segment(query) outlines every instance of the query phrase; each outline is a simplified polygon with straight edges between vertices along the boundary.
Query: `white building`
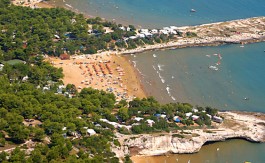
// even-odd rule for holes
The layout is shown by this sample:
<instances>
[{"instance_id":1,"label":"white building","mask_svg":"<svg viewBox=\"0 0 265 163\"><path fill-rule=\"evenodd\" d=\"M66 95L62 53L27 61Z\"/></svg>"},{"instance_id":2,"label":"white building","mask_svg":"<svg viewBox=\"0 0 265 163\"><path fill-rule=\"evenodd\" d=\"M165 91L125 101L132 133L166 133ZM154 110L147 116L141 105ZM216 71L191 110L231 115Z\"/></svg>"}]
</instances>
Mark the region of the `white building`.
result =
<instances>
[{"instance_id":1,"label":"white building","mask_svg":"<svg viewBox=\"0 0 265 163\"><path fill-rule=\"evenodd\" d=\"M192 115L192 118L195 122L195 120L199 119L199 116L195 115Z\"/></svg>"},{"instance_id":2,"label":"white building","mask_svg":"<svg viewBox=\"0 0 265 163\"><path fill-rule=\"evenodd\" d=\"M223 121L223 119L222 118L217 116L213 116L213 121L218 123L222 123Z\"/></svg>"},{"instance_id":3,"label":"white building","mask_svg":"<svg viewBox=\"0 0 265 163\"><path fill-rule=\"evenodd\" d=\"M161 35L162 34L168 35L169 34L167 30L161 30L159 31Z\"/></svg>"},{"instance_id":4,"label":"white building","mask_svg":"<svg viewBox=\"0 0 265 163\"><path fill-rule=\"evenodd\" d=\"M55 35L53 36L57 39L60 39L59 35Z\"/></svg>"},{"instance_id":5,"label":"white building","mask_svg":"<svg viewBox=\"0 0 265 163\"><path fill-rule=\"evenodd\" d=\"M156 122L152 121L154 120L148 119L145 121L149 124L148 125L152 127L152 125Z\"/></svg>"},{"instance_id":6,"label":"white building","mask_svg":"<svg viewBox=\"0 0 265 163\"><path fill-rule=\"evenodd\" d=\"M130 36L129 39L133 39L131 40L138 38L135 36Z\"/></svg>"},{"instance_id":7,"label":"white building","mask_svg":"<svg viewBox=\"0 0 265 163\"><path fill-rule=\"evenodd\" d=\"M145 38L145 34L140 33L136 35L138 36L136 37Z\"/></svg>"},{"instance_id":8,"label":"white building","mask_svg":"<svg viewBox=\"0 0 265 163\"><path fill-rule=\"evenodd\" d=\"M123 27L120 27L118 28L124 31L126 30L125 27L121 26Z\"/></svg>"},{"instance_id":9,"label":"white building","mask_svg":"<svg viewBox=\"0 0 265 163\"><path fill-rule=\"evenodd\" d=\"M2 71L4 66L3 64L0 64L0 71Z\"/></svg>"},{"instance_id":10,"label":"white building","mask_svg":"<svg viewBox=\"0 0 265 163\"><path fill-rule=\"evenodd\" d=\"M185 114L187 118L188 117L192 116L192 113L190 112Z\"/></svg>"},{"instance_id":11,"label":"white building","mask_svg":"<svg viewBox=\"0 0 265 163\"><path fill-rule=\"evenodd\" d=\"M158 34L158 30L156 29L152 29L150 33L154 34Z\"/></svg>"},{"instance_id":12,"label":"white building","mask_svg":"<svg viewBox=\"0 0 265 163\"><path fill-rule=\"evenodd\" d=\"M162 119L166 118L166 115L165 114L161 114L161 118L164 118Z\"/></svg>"},{"instance_id":13,"label":"white building","mask_svg":"<svg viewBox=\"0 0 265 163\"><path fill-rule=\"evenodd\" d=\"M199 112L198 111L198 109L194 108L192 108L192 111L195 113Z\"/></svg>"},{"instance_id":14,"label":"white building","mask_svg":"<svg viewBox=\"0 0 265 163\"><path fill-rule=\"evenodd\" d=\"M23 77L22 81L24 82L27 81L29 77L28 76L24 76L26 77Z\"/></svg>"},{"instance_id":15,"label":"white building","mask_svg":"<svg viewBox=\"0 0 265 163\"><path fill-rule=\"evenodd\" d=\"M86 130L87 134L89 134L91 136L96 134L95 130L93 129L88 129Z\"/></svg>"},{"instance_id":16,"label":"white building","mask_svg":"<svg viewBox=\"0 0 265 163\"><path fill-rule=\"evenodd\" d=\"M211 119L212 119L212 116L209 114L205 114Z\"/></svg>"},{"instance_id":17,"label":"white building","mask_svg":"<svg viewBox=\"0 0 265 163\"><path fill-rule=\"evenodd\" d=\"M67 127L63 127L62 130L62 131L66 131Z\"/></svg>"},{"instance_id":18,"label":"white building","mask_svg":"<svg viewBox=\"0 0 265 163\"><path fill-rule=\"evenodd\" d=\"M138 122L144 119L140 117L135 117L134 120Z\"/></svg>"},{"instance_id":19,"label":"white building","mask_svg":"<svg viewBox=\"0 0 265 163\"><path fill-rule=\"evenodd\" d=\"M163 27L163 30L167 31L169 34L177 34L177 32L173 29L169 27Z\"/></svg>"},{"instance_id":20,"label":"white building","mask_svg":"<svg viewBox=\"0 0 265 163\"><path fill-rule=\"evenodd\" d=\"M148 33L150 31L147 29L140 29L140 33Z\"/></svg>"},{"instance_id":21,"label":"white building","mask_svg":"<svg viewBox=\"0 0 265 163\"><path fill-rule=\"evenodd\" d=\"M144 34L146 38L147 37L152 37L153 34L152 34L148 32L145 32L140 34Z\"/></svg>"},{"instance_id":22,"label":"white building","mask_svg":"<svg viewBox=\"0 0 265 163\"><path fill-rule=\"evenodd\" d=\"M175 26L170 26L170 29L177 30L179 28Z\"/></svg>"}]
</instances>

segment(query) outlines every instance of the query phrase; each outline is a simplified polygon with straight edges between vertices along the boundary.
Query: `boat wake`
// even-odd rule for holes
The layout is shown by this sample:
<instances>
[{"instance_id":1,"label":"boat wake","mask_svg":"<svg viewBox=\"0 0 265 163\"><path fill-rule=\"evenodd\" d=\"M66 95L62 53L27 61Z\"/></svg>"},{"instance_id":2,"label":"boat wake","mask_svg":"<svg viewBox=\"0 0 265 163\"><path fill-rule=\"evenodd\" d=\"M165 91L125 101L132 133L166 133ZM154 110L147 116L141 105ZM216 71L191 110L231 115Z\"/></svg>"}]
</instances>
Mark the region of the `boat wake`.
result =
<instances>
[{"instance_id":1,"label":"boat wake","mask_svg":"<svg viewBox=\"0 0 265 163\"><path fill-rule=\"evenodd\" d=\"M159 71L163 71L162 67L165 65L158 64L157 66L158 66Z\"/></svg>"},{"instance_id":2,"label":"boat wake","mask_svg":"<svg viewBox=\"0 0 265 163\"><path fill-rule=\"evenodd\" d=\"M152 65L153 69L156 71L157 71L154 65Z\"/></svg>"},{"instance_id":3,"label":"boat wake","mask_svg":"<svg viewBox=\"0 0 265 163\"><path fill-rule=\"evenodd\" d=\"M157 72L159 76L159 78L160 78L162 83L165 83L165 80L158 71Z\"/></svg>"}]
</instances>

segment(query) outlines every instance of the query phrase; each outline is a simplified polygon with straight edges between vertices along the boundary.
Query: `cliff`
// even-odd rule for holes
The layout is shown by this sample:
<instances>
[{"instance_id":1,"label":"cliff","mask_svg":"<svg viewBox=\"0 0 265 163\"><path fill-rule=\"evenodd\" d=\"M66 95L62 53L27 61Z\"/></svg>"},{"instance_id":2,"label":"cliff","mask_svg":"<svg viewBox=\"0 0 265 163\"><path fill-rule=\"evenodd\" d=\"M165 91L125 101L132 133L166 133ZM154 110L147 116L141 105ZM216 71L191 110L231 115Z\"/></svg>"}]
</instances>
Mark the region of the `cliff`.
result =
<instances>
[{"instance_id":1,"label":"cliff","mask_svg":"<svg viewBox=\"0 0 265 163\"><path fill-rule=\"evenodd\" d=\"M168 153L193 153L198 152L203 145L207 142L218 141L223 141L227 139L234 138L242 138L254 142L265 142L265 115L260 113L246 113L224 112L219 114L225 117L225 121L221 124L215 124L214 129L205 129L185 130L176 132L153 134L131 135L130 136L117 134L119 140L122 145L119 149L114 149L114 151L118 156L122 156L127 154L134 155L145 155L149 156L156 155L160 155Z\"/></svg>"}]
</instances>

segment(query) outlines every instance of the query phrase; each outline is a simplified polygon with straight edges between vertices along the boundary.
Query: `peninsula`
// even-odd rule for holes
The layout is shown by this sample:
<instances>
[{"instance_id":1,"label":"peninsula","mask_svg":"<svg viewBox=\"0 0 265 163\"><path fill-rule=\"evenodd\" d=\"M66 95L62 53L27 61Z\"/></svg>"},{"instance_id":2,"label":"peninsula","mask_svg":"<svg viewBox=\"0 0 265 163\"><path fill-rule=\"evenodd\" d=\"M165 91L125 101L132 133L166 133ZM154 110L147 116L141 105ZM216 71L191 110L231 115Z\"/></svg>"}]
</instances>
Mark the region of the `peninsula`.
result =
<instances>
[{"instance_id":1,"label":"peninsula","mask_svg":"<svg viewBox=\"0 0 265 163\"><path fill-rule=\"evenodd\" d=\"M221 141L232 138L242 138L255 142L264 142L265 121L263 113L221 112L214 108L194 106L187 103L179 103L161 104L152 97L139 99L135 96L145 97L135 73L120 54L130 54L150 50L166 48L178 48L190 46L202 46L217 45L227 43L244 43L260 41L264 41L265 18L261 17L190 27L166 27L162 29L135 29L132 25L127 27L103 20L99 18L91 18L87 19L70 11L58 8L44 9L14 6L7 0L0 0L0 9L4 14L0 15L1 24L0 59L0 116L0 162L111 162L130 161L129 155L159 155L167 153L193 153L199 151L202 145L210 141Z\"/></svg>"},{"instance_id":2,"label":"peninsula","mask_svg":"<svg viewBox=\"0 0 265 163\"><path fill-rule=\"evenodd\" d=\"M134 49L127 50L125 49L119 53L126 54L137 53L145 51L158 49L177 48L181 48L199 46L215 46L225 44L244 44L265 41L265 17L255 17L253 18L244 19L222 22L192 26L177 27L175 26L165 27L159 30L156 29L148 30L148 32L152 33L152 31L158 31L168 35L172 34L175 36L167 42L158 44L140 46ZM144 31L147 29L140 29L140 31Z\"/></svg>"}]
</instances>

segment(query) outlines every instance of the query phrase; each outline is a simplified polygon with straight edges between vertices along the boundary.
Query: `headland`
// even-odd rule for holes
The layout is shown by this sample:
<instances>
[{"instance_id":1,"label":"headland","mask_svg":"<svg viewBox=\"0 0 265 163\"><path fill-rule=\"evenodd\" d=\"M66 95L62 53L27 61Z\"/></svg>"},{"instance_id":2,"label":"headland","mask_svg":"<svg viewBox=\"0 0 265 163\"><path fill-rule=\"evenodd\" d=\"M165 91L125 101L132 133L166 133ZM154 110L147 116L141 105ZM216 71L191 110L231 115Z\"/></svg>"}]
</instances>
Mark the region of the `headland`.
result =
<instances>
[{"instance_id":1,"label":"headland","mask_svg":"<svg viewBox=\"0 0 265 163\"><path fill-rule=\"evenodd\" d=\"M122 38L125 42L130 39L139 38L147 38L155 34L171 35L171 40L161 43L147 44L131 49L125 48L121 48L111 51L111 50L98 53L93 56L77 56L69 61L62 61L55 59L51 59L56 67L62 67L65 75L64 83L73 83L80 88L84 87L89 83L88 85L94 88L101 89L111 89L116 91L116 95L126 93L120 91L128 91L131 96L128 101L134 97L145 97L138 80L133 81L136 83L133 87L128 89L132 85L130 80L137 74L129 72L125 79L120 72L129 66L129 63L122 65L126 61L122 60L118 61L119 55L139 53L150 50L174 48L181 48L199 46L216 46L224 44L244 44L265 41L265 17L255 17L251 18L222 22L193 26L178 27L172 26L161 29L138 29L134 38ZM265 142L265 132L264 134L265 125L264 114L257 113L223 112L218 113L226 119L222 124L215 124L215 127L211 129L207 128L203 129L184 130L173 132L152 134L128 135L116 134L121 145L121 147L112 150L121 158L128 154L133 155L142 155L146 156L161 155L168 153L193 153L198 152L203 145L208 142L222 141L233 138L243 138L252 142ZM102 63L112 63L111 69L118 70L116 76L112 76L108 78L96 74L96 67ZM84 67L88 69L94 69L95 78L88 79L80 62L90 64ZM126 85L121 85L120 81L126 81ZM115 88L114 83L121 88ZM137 94L133 91L140 91L141 93ZM107 59L102 58L106 53ZM104 68L99 68L102 72ZM80 76L71 76L78 74ZM131 68L129 71L134 72ZM114 79L118 79L117 83Z\"/></svg>"},{"instance_id":2,"label":"headland","mask_svg":"<svg viewBox=\"0 0 265 163\"><path fill-rule=\"evenodd\" d=\"M255 17L253 18L243 19L224 22L213 23L200 25L196 26L191 26L177 27L173 26L169 27L165 27L164 29L169 29L169 31L176 31L182 36L175 36L174 39L168 42L164 43L151 45L147 45L134 49L128 50L124 50L120 53L124 54L139 53L150 50L163 49L180 48L202 46L216 46L224 44L244 44L251 43L260 42L265 40L265 17ZM190 34L195 34L192 36L188 34Z\"/></svg>"},{"instance_id":3,"label":"headland","mask_svg":"<svg viewBox=\"0 0 265 163\"><path fill-rule=\"evenodd\" d=\"M224 141L227 139L238 138L247 140L251 142L257 142L255 143L265 142L265 115L261 113L241 112L232 112L219 112L219 116L220 115L225 118L224 122L220 124L219 123L215 123L213 128L201 129L191 129L193 130L185 129L175 132L151 134L131 135L125 135L117 134L118 139L122 145L120 149L114 150L117 155L125 155L127 154L134 155L136 160L138 156L152 156L170 154L182 154L195 153L199 151L204 144L211 142Z\"/></svg>"}]
</instances>

